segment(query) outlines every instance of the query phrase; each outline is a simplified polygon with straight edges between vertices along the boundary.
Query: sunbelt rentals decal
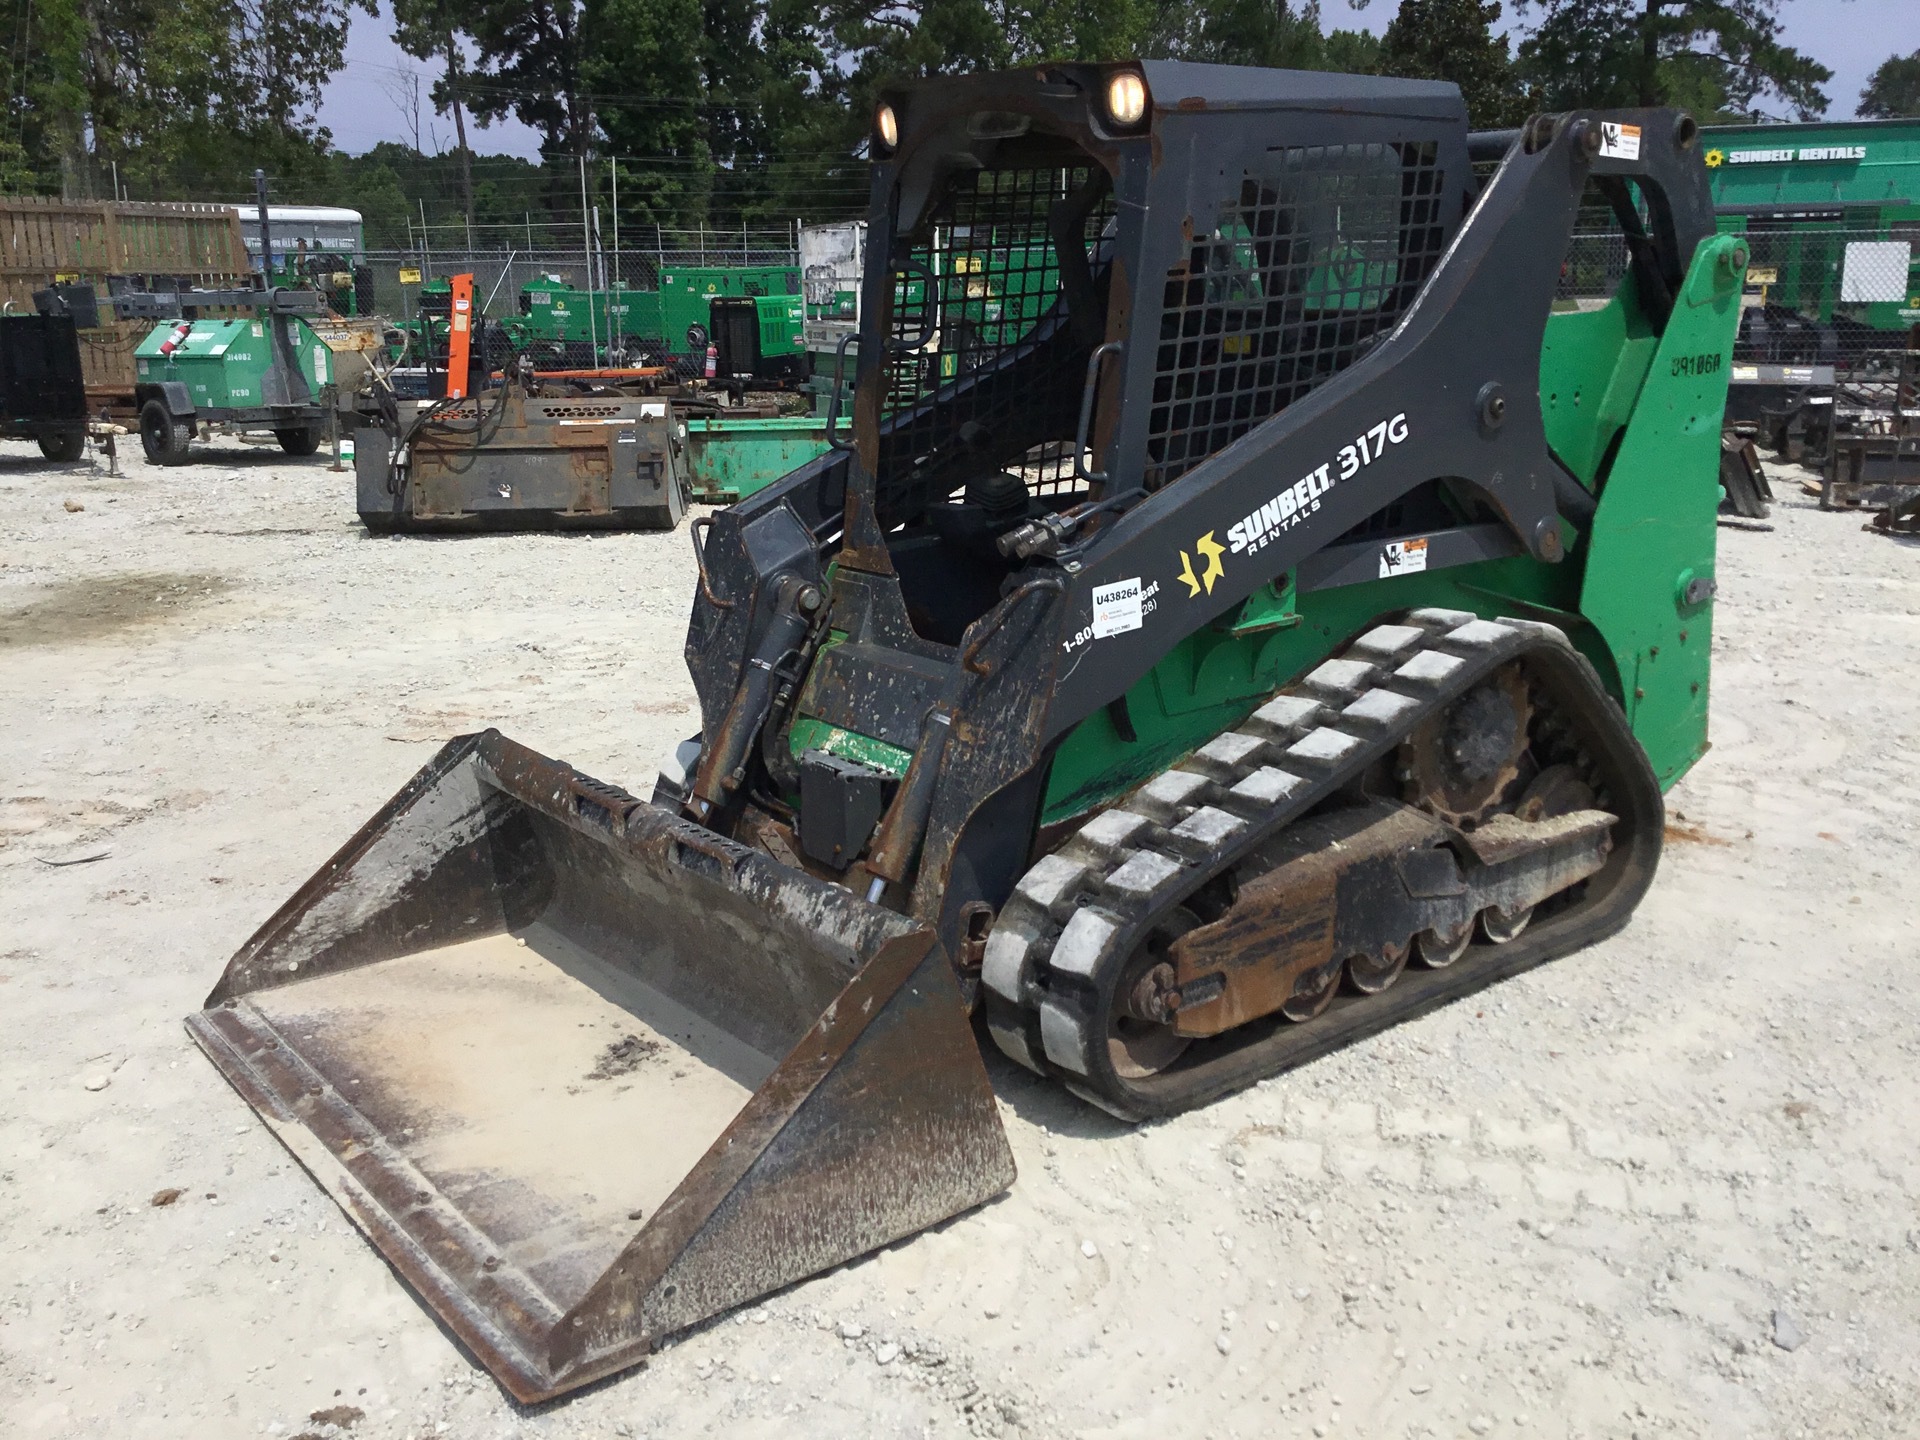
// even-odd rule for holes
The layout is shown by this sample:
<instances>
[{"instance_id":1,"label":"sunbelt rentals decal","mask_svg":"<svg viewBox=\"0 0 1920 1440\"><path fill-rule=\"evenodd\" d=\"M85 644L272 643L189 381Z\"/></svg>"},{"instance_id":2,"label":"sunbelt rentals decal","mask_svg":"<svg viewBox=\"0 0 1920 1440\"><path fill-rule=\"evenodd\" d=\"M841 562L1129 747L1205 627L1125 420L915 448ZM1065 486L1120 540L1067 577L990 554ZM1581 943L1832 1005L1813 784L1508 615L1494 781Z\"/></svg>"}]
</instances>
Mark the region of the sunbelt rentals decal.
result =
<instances>
[{"instance_id":1,"label":"sunbelt rentals decal","mask_svg":"<svg viewBox=\"0 0 1920 1440\"><path fill-rule=\"evenodd\" d=\"M1201 558L1201 564L1197 574L1193 557L1186 550L1181 551L1181 573L1179 577L1188 587L1189 598L1203 592L1210 594L1218 580L1225 577L1221 559L1225 552L1215 539L1215 532L1209 531L1195 542L1195 551Z\"/></svg>"},{"instance_id":2,"label":"sunbelt rentals decal","mask_svg":"<svg viewBox=\"0 0 1920 1440\"><path fill-rule=\"evenodd\" d=\"M1338 484L1348 481L1377 460L1390 448L1405 442L1410 434L1406 416L1403 411L1368 428L1351 443L1341 447L1333 460L1320 464L1229 528L1227 550L1230 554L1255 553L1319 509L1324 496ZM1190 595L1201 593L1190 576L1191 563L1182 551L1183 575L1190 587ZM1210 565L1217 571L1219 563L1217 556L1210 557ZM1209 594L1213 587L1210 579L1204 587Z\"/></svg>"}]
</instances>

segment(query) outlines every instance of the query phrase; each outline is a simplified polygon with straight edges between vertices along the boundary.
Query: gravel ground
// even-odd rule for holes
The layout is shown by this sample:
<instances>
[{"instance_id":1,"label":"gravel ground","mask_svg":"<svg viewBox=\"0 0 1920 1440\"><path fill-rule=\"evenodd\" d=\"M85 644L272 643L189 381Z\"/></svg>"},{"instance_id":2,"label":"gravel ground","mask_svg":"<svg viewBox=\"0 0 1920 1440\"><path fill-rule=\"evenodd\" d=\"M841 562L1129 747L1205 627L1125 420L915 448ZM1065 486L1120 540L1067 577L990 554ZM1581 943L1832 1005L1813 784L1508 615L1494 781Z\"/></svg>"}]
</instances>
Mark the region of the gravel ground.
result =
<instances>
[{"instance_id":1,"label":"gravel ground","mask_svg":"<svg viewBox=\"0 0 1920 1440\"><path fill-rule=\"evenodd\" d=\"M1713 752L1671 796L1672 839L1656 888L1623 936L1181 1120L1127 1129L1002 1063L989 1061L1021 1174L1004 1200L683 1338L640 1369L538 1410L519 1409L449 1339L192 1046L182 1028L238 944L449 736L487 725L644 793L660 752L691 729L692 694L679 655L693 569L685 535L369 540L351 518L351 477L235 444L182 469L47 467L28 446L0 445L0 1376L0 1433L14 1437L841 1436L1906 1436L1918 1432L1920 998L1897 969L1916 952L1920 855L1920 550L1783 492L1769 531L1722 529Z\"/></svg>"}]
</instances>

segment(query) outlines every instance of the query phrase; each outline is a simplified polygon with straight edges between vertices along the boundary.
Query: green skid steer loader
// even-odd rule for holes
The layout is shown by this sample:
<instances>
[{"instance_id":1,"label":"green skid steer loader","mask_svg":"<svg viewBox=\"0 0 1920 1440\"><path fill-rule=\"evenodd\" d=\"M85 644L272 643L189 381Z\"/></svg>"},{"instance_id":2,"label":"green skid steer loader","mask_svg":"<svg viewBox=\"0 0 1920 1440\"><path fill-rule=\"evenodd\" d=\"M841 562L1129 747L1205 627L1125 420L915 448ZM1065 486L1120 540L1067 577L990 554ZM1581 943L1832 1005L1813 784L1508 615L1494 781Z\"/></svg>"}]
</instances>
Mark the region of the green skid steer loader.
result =
<instances>
[{"instance_id":1,"label":"green skid steer loader","mask_svg":"<svg viewBox=\"0 0 1920 1440\"><path fill-rule=\"evenodd\" d=\"M1706 751L1719 431L1747 251L1714 228L1695 123L1671 109L1540 116L1518 131L1475 135L1450 84L1149 62L934 80L888 93L874 116L869 251L850 419L831 422L832 451L694 530L701 566L686 646L703 720L643 800L488 731L453 741L238 952L190 1029L217 1065L439 1315L521 1400L545 1398L637 1362L661 1337L978 1205L1014 1181L981 1046L1132 1120L1173 1115L1615 933L1649 888L1662 846L1663 792ZM1611 207L1631 260L1611 297L1555 301L1582 203ZM965 324L987 297L1015 306L1018 326Z\"/></svg>"}]
</instances>

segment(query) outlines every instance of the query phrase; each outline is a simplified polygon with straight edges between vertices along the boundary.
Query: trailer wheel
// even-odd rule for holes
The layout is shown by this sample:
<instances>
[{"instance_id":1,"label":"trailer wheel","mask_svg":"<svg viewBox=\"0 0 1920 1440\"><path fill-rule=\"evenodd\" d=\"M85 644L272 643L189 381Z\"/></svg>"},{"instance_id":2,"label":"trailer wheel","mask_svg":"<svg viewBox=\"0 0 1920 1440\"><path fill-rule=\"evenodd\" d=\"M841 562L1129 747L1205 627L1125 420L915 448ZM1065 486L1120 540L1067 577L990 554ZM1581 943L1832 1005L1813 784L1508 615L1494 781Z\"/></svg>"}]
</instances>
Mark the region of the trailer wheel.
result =
<instances>
[{"instance_id":1,"label":"trailer wheel","mask_svg":"<svg viewBox=\"0 0 1920 1440\"><path fill-rule=\"evenodd\" d=\"M294 456L312 456L320 448L321 436L317 426L302 426L289 428L275 429L274 434L284 452Z\"/></svg>"},{"instance_id":2,"label":"trailer wheel","mask_svg":"<svg viewBox=\"0 0 1920 1440\"><path fill-rule=\"evenodd\" d=\"M186 462L189 457L189 433L186 426L174 417L160 399L152 399L145 404L140 413L140 433L144 453L150 463L162 465L178 465Z\"/></svg>"},{"instance_id":3,"label":"trailer wheel","mask_svg":"<svg viewBox=\"0 0 1920 1440\"><path fill-rule=\"evenodd\" d=\"M48 460L58 462L72 462L81 458L85 447L85 430L78 426L52 430L42 431L37 438L40 449Z\"/></svg>"}]
</instances>

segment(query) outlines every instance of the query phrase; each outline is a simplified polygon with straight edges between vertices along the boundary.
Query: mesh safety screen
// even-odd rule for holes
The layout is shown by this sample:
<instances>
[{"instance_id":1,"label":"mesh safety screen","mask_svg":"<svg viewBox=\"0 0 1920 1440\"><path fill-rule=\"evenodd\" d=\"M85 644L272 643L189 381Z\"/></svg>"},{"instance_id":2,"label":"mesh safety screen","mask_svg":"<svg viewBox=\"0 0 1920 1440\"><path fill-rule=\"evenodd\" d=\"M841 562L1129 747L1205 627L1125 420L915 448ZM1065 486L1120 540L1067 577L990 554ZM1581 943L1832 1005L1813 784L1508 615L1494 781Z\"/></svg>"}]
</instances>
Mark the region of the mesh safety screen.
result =
<instances>
[{"instance_id":1,"label":"mesh safety screen","mask_svg":"<svg viewBox=\"0 0 1920 1440\"><path fill-rule=\"evenodd\" d=\"M1397 323L1440 258L1448 237L1441 213L1443 181L1435 144L1424 142L1275 148L1259 171L1247 170L1237 193L1223 200L1212 228L1195 236L1187 258L1167 274L1150 414L1145 482L1149 490L1167 484L1346 368Z\"/></svg>"},{"instance_id":2,"label":"mesh safety screen","mask_svg":"<svg viewBox=\"0 0 1920 1440\"><path fill-rule=\"evenodd\" d=\"M1022 477L1036 496L1059 497L1085 487L1074 478L1074 412L1090 347L1066 342L1070 300L1055 242L1079 249L1068 263L1091 265L1114 206L1104 170L1084 164L976 170L956 176L903 263L896 263L893 332L896 343L915 346L889 354L886 371L886 449L890 463L911 465L965 424L977 424L988 437L1017 434L1026 442L1013 452L992 457ZM1060 401L1045 407L1061 417L1042 436L1029 433L1038 395Z\"/></svg>"}]
</instances>

